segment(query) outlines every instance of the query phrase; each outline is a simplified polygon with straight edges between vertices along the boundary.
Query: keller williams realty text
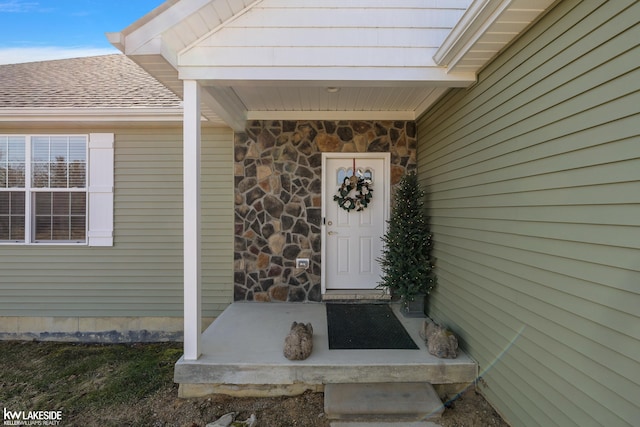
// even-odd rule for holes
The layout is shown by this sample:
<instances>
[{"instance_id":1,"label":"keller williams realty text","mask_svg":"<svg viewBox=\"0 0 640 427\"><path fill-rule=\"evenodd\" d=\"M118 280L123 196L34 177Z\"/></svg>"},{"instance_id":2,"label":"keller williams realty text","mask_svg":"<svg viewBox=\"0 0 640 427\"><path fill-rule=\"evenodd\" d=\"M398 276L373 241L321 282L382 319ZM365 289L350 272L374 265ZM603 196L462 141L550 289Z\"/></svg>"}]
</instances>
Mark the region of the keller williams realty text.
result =
<instances>
[{"instance_id":1,"label":"keller williams realty text","mask_svg":"<svg viewBox=\"0 0 640 427\"><path fill-rule=\"evenodd\" d=\"M11 411L4 407L3 416L4 426L36 426L40 425L49 426L58 426L62 420L62 410L54 411Z\"/></svg>"}]
</instances>

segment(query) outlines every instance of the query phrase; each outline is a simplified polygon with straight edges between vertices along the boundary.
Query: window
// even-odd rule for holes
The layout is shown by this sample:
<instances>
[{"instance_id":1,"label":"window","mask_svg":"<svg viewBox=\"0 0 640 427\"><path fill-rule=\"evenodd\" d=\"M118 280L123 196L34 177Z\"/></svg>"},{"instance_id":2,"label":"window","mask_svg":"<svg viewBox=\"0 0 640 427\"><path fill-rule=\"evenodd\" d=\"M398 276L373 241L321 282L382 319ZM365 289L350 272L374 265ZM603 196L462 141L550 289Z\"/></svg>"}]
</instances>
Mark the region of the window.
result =
<instances>
[{"instance_id":1,"label":"window","mask_svg":"<svg viewBox=\"0 0 640 427\"><path fill-rule=\"evenodd\" d=\"M339 168L336 172L336 181L337 185L341 185L344 183L345 179L351 177L353 174L353 168ZM356 168L356 175L360 178L366 179L373 180L373 173L372 169L368 168L364 169L360 168Z\"/></svg>"},{"instance_id":2,"label":"window","mask_svg":"<svg viewBox=\"0 0 640 427\"><path fill-rule=\"evenodd\" d=\"M113 134L91 134L87 135L0 135L0 243L45 244L87 244L99 246L112 246L113 200ZM89 168L97 171L89 175ZM90 217L95 217L91 223Z\"/></svg>"}]
</instances>

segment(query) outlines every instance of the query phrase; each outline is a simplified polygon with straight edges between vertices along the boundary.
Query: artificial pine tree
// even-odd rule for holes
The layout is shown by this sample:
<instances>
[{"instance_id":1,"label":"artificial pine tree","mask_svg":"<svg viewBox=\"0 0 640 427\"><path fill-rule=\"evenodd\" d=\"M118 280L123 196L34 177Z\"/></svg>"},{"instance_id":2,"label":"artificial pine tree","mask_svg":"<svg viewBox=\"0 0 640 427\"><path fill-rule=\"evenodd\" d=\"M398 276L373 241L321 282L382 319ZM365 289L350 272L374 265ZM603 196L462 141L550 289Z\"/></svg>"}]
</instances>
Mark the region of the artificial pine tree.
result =
<instances>
[{"instance_id":1,"label":"artificial pine tree","mask_svg":"<svg viewBox=\"0 0 640 427\"><path fill-rule=\"evenodd\" d=\"M396 191L391 217L388 223L388 228L382 239L384 243L384 248L380 261L383 274L380 286L389 288L394 295L399 295L404 303L412 302L417 295L428 294L436 284L436 278L433 270L434 266L431 258L432 238L428 223L428 219L424 210L424 195L414 171L403 176Z\"/></svg>"}]
</instances>

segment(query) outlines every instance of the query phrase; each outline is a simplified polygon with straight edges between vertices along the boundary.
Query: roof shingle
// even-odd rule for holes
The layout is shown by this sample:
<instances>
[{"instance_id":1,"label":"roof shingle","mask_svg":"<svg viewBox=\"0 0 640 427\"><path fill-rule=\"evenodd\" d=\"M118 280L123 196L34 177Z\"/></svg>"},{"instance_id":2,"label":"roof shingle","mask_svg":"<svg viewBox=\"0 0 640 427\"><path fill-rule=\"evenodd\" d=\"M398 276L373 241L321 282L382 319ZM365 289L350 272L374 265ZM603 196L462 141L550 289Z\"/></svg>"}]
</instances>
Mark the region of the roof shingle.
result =
<instances>
[{"instance_id":1,"label":"roof shingle","mask_svg":"<svg viewBox=\"0 0 640 427\"><path fill-rule=\"evenodd\" d=\"M181 99L151 76L126 56L121 54L16 64L0 65L0 108L127 108L144 107L148 108L177 107L181 105Z\"/></svg>"}]
</instances>

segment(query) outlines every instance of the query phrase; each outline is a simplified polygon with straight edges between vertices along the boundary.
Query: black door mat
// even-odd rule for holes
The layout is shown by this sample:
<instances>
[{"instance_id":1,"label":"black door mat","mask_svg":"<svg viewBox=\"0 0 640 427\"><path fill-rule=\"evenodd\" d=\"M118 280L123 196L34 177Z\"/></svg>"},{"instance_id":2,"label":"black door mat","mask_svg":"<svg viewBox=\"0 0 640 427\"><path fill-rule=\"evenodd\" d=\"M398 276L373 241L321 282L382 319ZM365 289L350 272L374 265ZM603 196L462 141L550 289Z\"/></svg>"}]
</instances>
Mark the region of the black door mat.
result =
<instances>
[{"instance_id":1,"label":"black door mat","mask_svg":"<svg viewBox=\"0 0 640 427\"><path fill-rule=\"evenodd\" d=\"M384 304L346 304L326 303L329 344L329 349L419 349L388 305Z\"/></svg>"}]
</instances>

